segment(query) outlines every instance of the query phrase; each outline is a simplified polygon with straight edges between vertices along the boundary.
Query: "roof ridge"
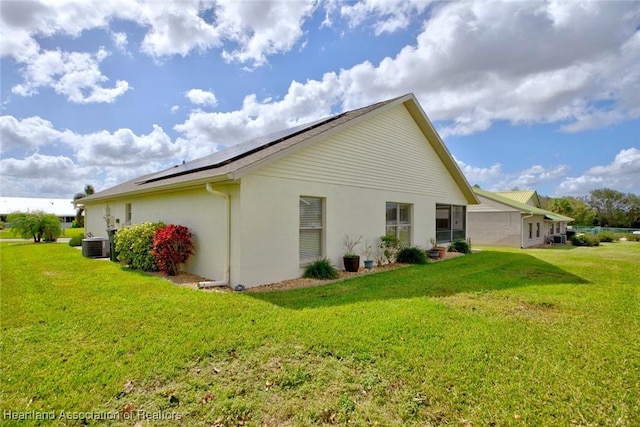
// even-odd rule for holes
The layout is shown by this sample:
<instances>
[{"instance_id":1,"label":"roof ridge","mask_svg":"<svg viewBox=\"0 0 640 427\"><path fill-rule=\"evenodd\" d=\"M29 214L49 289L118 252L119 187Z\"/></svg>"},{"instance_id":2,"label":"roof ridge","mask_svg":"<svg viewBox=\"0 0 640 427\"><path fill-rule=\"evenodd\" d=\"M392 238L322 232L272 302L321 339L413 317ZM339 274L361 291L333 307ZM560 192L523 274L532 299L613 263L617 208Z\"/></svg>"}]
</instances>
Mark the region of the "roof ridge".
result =
<instances>
[{"instance_id":1,"label":"roof ridge","mask_svg":"<svg viewBox=\"0 0 640 427\"><path fill-rule=\"evenodd\" d=\"M135 181L139 185L218 168L227 164L243 158L284 141L332 122L349 115L354 115L351 119L375 110L409 95L405 95L329 116L304 124L284 129L268 134L249 139L216 152L164 170ZM188 167L203 162L206 163L196 167ZM265 143L257 143L261 140L265 140ZM211 158L211 163L205 160ZM244 145L248 148L243 150Z\"/></svg>"}]
</instances>

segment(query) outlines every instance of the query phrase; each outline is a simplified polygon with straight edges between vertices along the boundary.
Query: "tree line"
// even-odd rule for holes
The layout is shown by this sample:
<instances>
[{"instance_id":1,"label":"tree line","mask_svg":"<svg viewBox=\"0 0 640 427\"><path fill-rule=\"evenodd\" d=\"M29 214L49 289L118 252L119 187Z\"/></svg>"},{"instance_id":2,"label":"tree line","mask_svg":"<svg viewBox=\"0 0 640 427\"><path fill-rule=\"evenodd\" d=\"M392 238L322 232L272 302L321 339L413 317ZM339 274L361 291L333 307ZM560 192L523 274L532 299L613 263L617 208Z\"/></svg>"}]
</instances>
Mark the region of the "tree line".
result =
<instances>
[{"instance_id":1,"label":"tree line","mask_svg":"<svg viewBox=\"0 0 640 427\"><path fill-rule=\"evenodd\" d=\"M629 228L640 228L640 196L632 193L624 193L608 188L603 188L590 191L588 195L580 197L566 196L557 198L541 197L541 201L545 209L570 217L575 220L571 225Z\"/></svg>"}]
</instances>

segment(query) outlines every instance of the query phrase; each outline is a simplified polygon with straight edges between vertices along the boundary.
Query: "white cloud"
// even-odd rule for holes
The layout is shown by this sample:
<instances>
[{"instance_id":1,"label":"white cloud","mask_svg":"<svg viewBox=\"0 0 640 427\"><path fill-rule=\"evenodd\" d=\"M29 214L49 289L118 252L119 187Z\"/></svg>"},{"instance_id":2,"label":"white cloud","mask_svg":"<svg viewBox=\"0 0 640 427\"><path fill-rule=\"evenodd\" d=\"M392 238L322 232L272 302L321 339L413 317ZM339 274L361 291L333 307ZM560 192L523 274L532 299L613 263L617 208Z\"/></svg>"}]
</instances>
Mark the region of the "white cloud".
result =
<instances>
[{"instance_id":1,"label":"white cloud","mask_svg":"<svg viewBox=\"0 0 640 427\"><path fill-rule=\"evenodd\" d=\"M339 98L336 77L333 73L333 78L326 76L322 82L309 82L305 85L293 82L284 98L278 101L267 100L259 101L255 95L246 96L240 109L235 111L210 113L197 110L191 113L184 123L177 125L173 128L184 135L183 145L189 146L189 159L210 153L220 146L233 145L252 138L313 121L331 114L332 106Z\"/></svg>"},{"instance_id":2,"label":"white cloud","mask_svg":"<svg viewBox=\"0 0 640 427\"><path fill-rule=\"evenodd\" d=\"M52 123L38 116L34 116L19 120L12 116L0 116L0 136L2 152L7 152L15 148L30 151L35 150L42 146L54 144L62 138L69 134L68 131L60 131L53 128Z\"/></svg>"},{"instance_id":3,"label":"white cloud","mask_svg":"<svg viewBox=\"0 0 640 427\"><path fill-rule=\"evenodd\" d=\"M195 112L183 123L174 127L189 139L229 144L263 133L293 125L296 117L317 118L337 109L351 109L410 92L414 92L432 120L444 122L441 135L468 135L489 129L494 122L503 120L513 123L558 123L567 131L599 126L640 117L640 62L640 38L635 25L640 16L640 8L631 3L565 3L519 2L501 3L501 8L486 2L437 3L414 46L405 46L394 58L388 57L376 65L366 61L350 68L324 74L322 80L293 81L283 100L258 102L255 95L248 96L239 110L222 113ZM357 24L360 16L384 14L384 5L371 2L345 6ZM308 114L305 110L306 105L314 106ZM397 1L390 8L405 4ZM315 106L316 100L323 100L323 104ZM416 6L406 2L408 9Z\"/></svg>"},{"instance_id":4,"label":"white cloud","mask_svg":"<svg viewBox=\"0 0 640 427\"><path fill-rule=\"evenodd\" d=\"M190 89L185 95L193 104L200 105L217 106L217 100L214 93L206 91L199 89Z\"/></svg>"},{"instance_id":5,"label":"white cloud","mask_svg":"<svg viewBox=\"0 0 640 427\"><path fill-rule=\"evenodd\" d=\"M489 167L478 167L467 164L460 160L456 159L456 162L471 185L480 185L481 187L490 191L505 191L515 189L535 189L542 183L564 178L569 170L568 165L557 165L549 167L545 167L541 165L535 165L525 169L513 172L505 172L501 163L495 163Z\"/></svg>"},{"instance_id":6,"label":"white cloud","mask_svg":"<svg viewBox=\"0 0 640 427\"><path fill-rule=\"evenodd\" d=\"M502 169L502 165L499 163L495 163L487 168L472 166L460 160L456 159L456 162L471 185L480 184L484 185L486 183L492 182L503 178L505 174Z\"/></svg>"},{"instance_id":7,"label":"white cloud","mask_svg":"<svg viewBox=\"0 0 640 427\"><path fill-rule=\"evenodd\" d=\"M412 19L424 12L431 2L428 0L415 1L403 0L384 1L378 0L366 0L358 2L343 4L340 8L340 15L347 19L350 27L357 27L370 20L374 20L373 27L377 36L383 33L392 33L408 26Z\"/></svg>"},{"instance_id":8,"label":"white cloud","mask_svg":"<svg viewBox=\"0 0 640 427\"><path fill-rule=\"evenodd\" d=\"M557 165L547 168L541 165L535 165L531 167L513 174L508 174L505 179L495 185L496 188L503 190L509 190L514 188L525 189L536 189L537 186L543 182L556 180L565 177L569 169L567 165Z\"/></svg>"},{"instance_id":9,"label":"white cloud","mask_svg":"<svg viewBox=\"0 0 640 427\"><path fill-rule=\"evenodd\" d=\"M154 162L166 162L180 155L183 150L181 146L172 142L170 138L161 127L154 125L152 132L146 135L136 135L129 129L119 129L112 133L106 131L90 134L74 136L69 142L75 149L78 161L83 165L104 166L116 166L139 167Z\"/></svg>"},{"instance_id":10,"label":"white cloud","mask_svg":"<svg viewBox=\"0 0 640 427\"><path fill-rule=\"evenodd\" d=\"M126 33L120 32L112 32L111 35L112 40L115 46L120 52L127 53L128 38Z\"/></svg>"},{"instance_id":11,"label":"white cloud","mask_svg":"<svg viewBox=\"0 0 640 427\"><path fill-rule=\"evenodd\" d=\"M112 102L128 90L129 86L126 81L118 80L113 88L106 88L101 85L109 79L99 71L99 64L108 54L105 50L101 49L93 55L85 53L73 52L66 52L58 50L50 51L44 51L29 60L23 71L24 82L13 87L12 92L17 95L28 96L38 93L38 89L42 87L50 87L57 93L66 97L70 101L75 103Z\"/></svg>"},{"instance_id":12,"label":"white cloud","mask_svg":"<svg viewBox=\"0 0 640 427\"><path fill-rule=\"evenodd\" d=\"M181 141L172 141L160 126L154 126L150 134L136 135L131 129L120 129L112 133L105 131L88 134L80 134L67 130L58 130L48 121L36 116L19 120L12 116L1 116L0 121L0 134L3 150L21 149L32 153L23 159L13 158L3 158L0 162L0 175L2 175L2 194L6 196L31 196L35 194L45 194L49 197L58 196L67 197L80 182L92 183L97 190L106 188L141 175L163 169L186 158L186 150ZM69 154L53 156L36 152L43 147L56 144L58 150Z\"/></svg>"},{"instance_id":13,"label":"white cloud","mask_svg":"<svg viewBox=\"0 0 640 427\"><path fill-rule=\"evenodd\" d=\"M640 193L640 149L634 147L622 150L617 154L612 162L604 166L596 166L589 169L580 176L576 177L568 177L557 187L557 194L585 194L592 190L599 188L614 188L620 191L624 191L636 193Z\"/></svg>"},{"instance_id":14,"label":"white cloud","mask_svg":"<svg viewBox=\"0 0 640 427\"><path fill-rule=\"evenodd\" d=\"M64 156L50 156L36 153L23 159L7 158L0 160L0 172L2 175L20 178L39 179L47 179L53 177L73 180L82 176L72 159Z\"/></svg>"}]
</instances>

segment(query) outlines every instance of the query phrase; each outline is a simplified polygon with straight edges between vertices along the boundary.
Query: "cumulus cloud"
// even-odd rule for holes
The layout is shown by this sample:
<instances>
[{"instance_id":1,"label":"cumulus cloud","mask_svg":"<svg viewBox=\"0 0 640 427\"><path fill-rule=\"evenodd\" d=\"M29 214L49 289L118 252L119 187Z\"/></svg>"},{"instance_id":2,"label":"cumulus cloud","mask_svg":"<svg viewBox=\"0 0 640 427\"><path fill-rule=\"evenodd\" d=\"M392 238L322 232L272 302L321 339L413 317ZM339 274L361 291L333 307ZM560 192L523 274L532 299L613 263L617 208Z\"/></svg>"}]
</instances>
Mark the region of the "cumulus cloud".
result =
<instances>
[{"instance_id":1,"label":"cumulus cloud","mask_svg":"<svg viewBox=\"0 0 640 427\"><path fill-rule=\"evenodd\" d=\"M575 177L567 177L558 187L557 194L585 194L592 190L599 188L615 188L621 191L626 191L636 193L640 193L640 149L634 147L621 150L615 157L612 162L607 165L593 167L584 172L581 176Z\"/></svg>"},{"instance_id":2,"label":"cumulus cloud","mask_svg":"<svg viewBox=\"0 0 640 427\"><path fill-rule=\"evenodd\" d=\"M479 167L468 164L460 160L456 159L458 165L469 182L473 185L477 185L490 191L503 191L515 189L535 189L540 184L546 182L564 178L569 170L568 165L556 165L549 167L545 167L541 165L535 165L522 170L511 172L507 172L503 170L503 165L499 163L495 163L489 167Z\"/></svg>"},{"instance_id":3,"label":"cumulus cloud","mask_svg":"<svg viewBox=\"0 0 640 427\"><path fill-rule=\"evenodd\" d=\"M149 134L136 135L131 129L119 129L114 132L104 131L86 134L75 133L69 130L57 130L51 122L35 116L19 120L12 116L1 116L0 121L0 134L3 152L9 152L15 149L21 149L31 153L24 158L7 157L0 160L0 174L2 178L4 195L27 196L35 194L45 194L49 197L58 196L66 197L72 188L80 182L92 182L97 190L106 188L141 175L165 168L186 158L186 148L180 141L173 141L160 126L155 126ZM58 150L68 153L64 155L46 155L38 152L42 147L56 144Z\"/></svg>"},{"instance_id":4,"label":"cumulus cloud","mask_svg":"<svg viewBox=\"0 0 640 427\"><path fill-rule=\"evenodd\" d=\"M2 175L21 178L40 179L45 179L52 177L71 179L76 179L81 176L72 159L65 156L50 156L36 153L23 159L7 158L0 160L0 172Z\"/></svg>"},{"instance_id":5,"label":"cumulus cloud","mask_svg":"<svg viewBox=\"0 0 640 427\"><path fill-rule=\"evenodd\" d=\"M217 105L217 100L214 93L206 91L199 89L190 89L185 95L193 104L200 105L204 105L213 106Z\"/></svg>"},{"instance_id":6,"label":"cumulus cloud","mask_svg":"<svg viewBox=\"0 0 640 427\"><path fill-rule=\"evenodd\" d=\"M577 131L640 117L640 34L636 29L640 9L633 3L592 2L588 3L518 2L501 3L501 8L486 2L436 3L414 45L407 45L394 57L385 58L377 64L366 61L347 69L325 73L321 80L293 81L281 100L259 102L254 95L247 96L240 109L223 113L194 112L184 123L175 126L187 139L233 143L255 136L262 127L266 132L294 124L292 117L317 118L336 110L352 109L410 92L414 92L432 120L442 122L441 136L468 135L487 130L497 121L507 121L514 124L533 123L558 123L563 131ZM343 13L357 21L368 13L384 15L387 5L367 2L344 6ZM416 5L399 1L392 5L405 5L409 10ZM305 105L313 105L312 114L305 111Z\"/></svg>"},{"instance_id":7,"label":"cumulus cloud","mask_svg":"<svg viewBox=\"0 0 640 427\"><path fill-rule=\"evenodd\" d=\"M343 4L339 9L341 17L346 19L351 27L357 27L368 21L373 21L373 27L377 36L383 33L392 33L408 26L412 18L424 12L431 2L427 0L423 1L396 0L392 1L365 0L363 1ZM329 7L332 10L338 8L333 5Z\"/></svg>"},{"instance_id":8,"label":"cumulus cloud","mask_svg":"<svg viewBox=\"0 0 640 427\"><path fill-rule=\"evenodd\" d=\"M99 71L99 64L108 54L105 50L101 49L93 55L85 53L71 52L66 52L58 50L41 52L30 59L23 70L24 82L14 86L11 92L23 96L30 96L37 93L40 87L50 87L57 93L66 97L70 101L75 103L112 102L128 90L129 86L126 81L118 80L114 87L106 88L101 85L109 79Z\"/></svg>"},{"instance_id":9,"label":"cumulus cloud","mask_svg":"<svg viewBox=\"0 0 640 427\"><path fill-rule=\"evenodd\" d=\"M154 161L165 161L179 155L183 149L172 141L160 126L154 125L152 132L146 135L137 135L129 129L119 129L112 133L105 131L83 135L78 135L69 141L75 148L78 161L84 165L107 166L122 166L135 167L144 165Z\"/></svg>"},{"instance_id":10,"label":"cumulus cloud","mask_svg":"<svg viewBox=\"0 0 640 427\"><path fill-rule=\"evenodd\" d=\"M197 110L191 113L185 122L174 126L174 129L182 133L184 138L179 139L184 145L189 147L189 159L210 153L220 146L227 146L236 144L252 138L313 121L331 114L332 108L338 98L338 94L331 85L314 85L310 81L306 87L294 82L282 100L274 101L268 99L260 102L254 94L245 97L241 109L229 112L218 112L210 113Z\"/></svg>"},{"instance_id":11,"label":"cumulus cloud","mask_svg":"<svg viewBox=\"0 0 640 427\"><path fill-rule=\"evenodd\" d=\"M473 166L466 163L460 160L456 159L455 160L470 184L473 185L477 184L483 186L487 183L502 179L504 178L505 174L500 163L495 163L489 167L486 168Z\"/></svg>"},{"instance_id":12,"label":"cumulus cloud","mask_svg":"<svg viewBox=\"0 0 640 427\"><path fill-rule=\"evenodd\" d=\"M12 116L7 115L0 117L0 136L2 152L7 152L17 148L29 151L35 150L42 146L52 145L69 135L69 131L61 131L54 129L52 123L38 116L34 116L19 120Z\"/></svg>"}]
</instances>

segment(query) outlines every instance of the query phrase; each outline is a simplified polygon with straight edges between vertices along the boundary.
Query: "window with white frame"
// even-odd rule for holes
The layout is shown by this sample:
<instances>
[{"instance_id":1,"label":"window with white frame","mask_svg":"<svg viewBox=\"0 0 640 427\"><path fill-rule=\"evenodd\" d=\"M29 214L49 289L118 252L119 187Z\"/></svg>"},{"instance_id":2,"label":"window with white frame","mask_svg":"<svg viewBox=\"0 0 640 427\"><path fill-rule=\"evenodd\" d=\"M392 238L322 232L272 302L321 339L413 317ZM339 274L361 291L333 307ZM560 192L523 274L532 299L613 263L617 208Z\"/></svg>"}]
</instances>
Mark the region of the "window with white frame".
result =
<instances>
[{"instance_id":1,"label":"window with white frame","mask_svg":"<svg viewBox=\"0 0 640 427\"><path fill-rule=\"evenodd\" d=\"M412 225L411 220L412 215L411 212L412 205L392 202L386 202L386 224L385 235L395 237L401 242L407 245L411 245L411 229Z\"/></svg>"},{"instance_id":2,"label":"window with white frame","mask_svg":"<svg viewBox=\"0 0 640 427\"><path fill-rule=\"evenodd\" d=\"M324 246L323 242L324 228L324 199L317 197L300 196L299 201L299 255L301 264L310 262L323 255Z\"/></svg>"},{"instance_id":3,"label":"window with white frame","mask_svg":"<svg viewBox=\"0 0 640 427\"><path fill-rule=\"evenodd\" d=\"M533 225L532 223L528 223L528 233L529 239L532 239L533 235Z\"/></svg>"},{"instance_id":4,"label":"window with white frame","mask_svg":"<svg viewBox=\"0 0 640 427\"><path fill-rule=\"evenodd\" d=\"M132 207L131 203L126 203L125 206L125 225L131 225L132 217Z\"/></svg>"},{"instance_id":5,"label":"window with white frame","mask_svg":"<svg viewBox=\"0 0 640 427\"><path fill-rule=\"evenodd\" d=\"M539 238L540 236L540 223L536 223L536 237Z\"/></svg>"}]
</instances>

